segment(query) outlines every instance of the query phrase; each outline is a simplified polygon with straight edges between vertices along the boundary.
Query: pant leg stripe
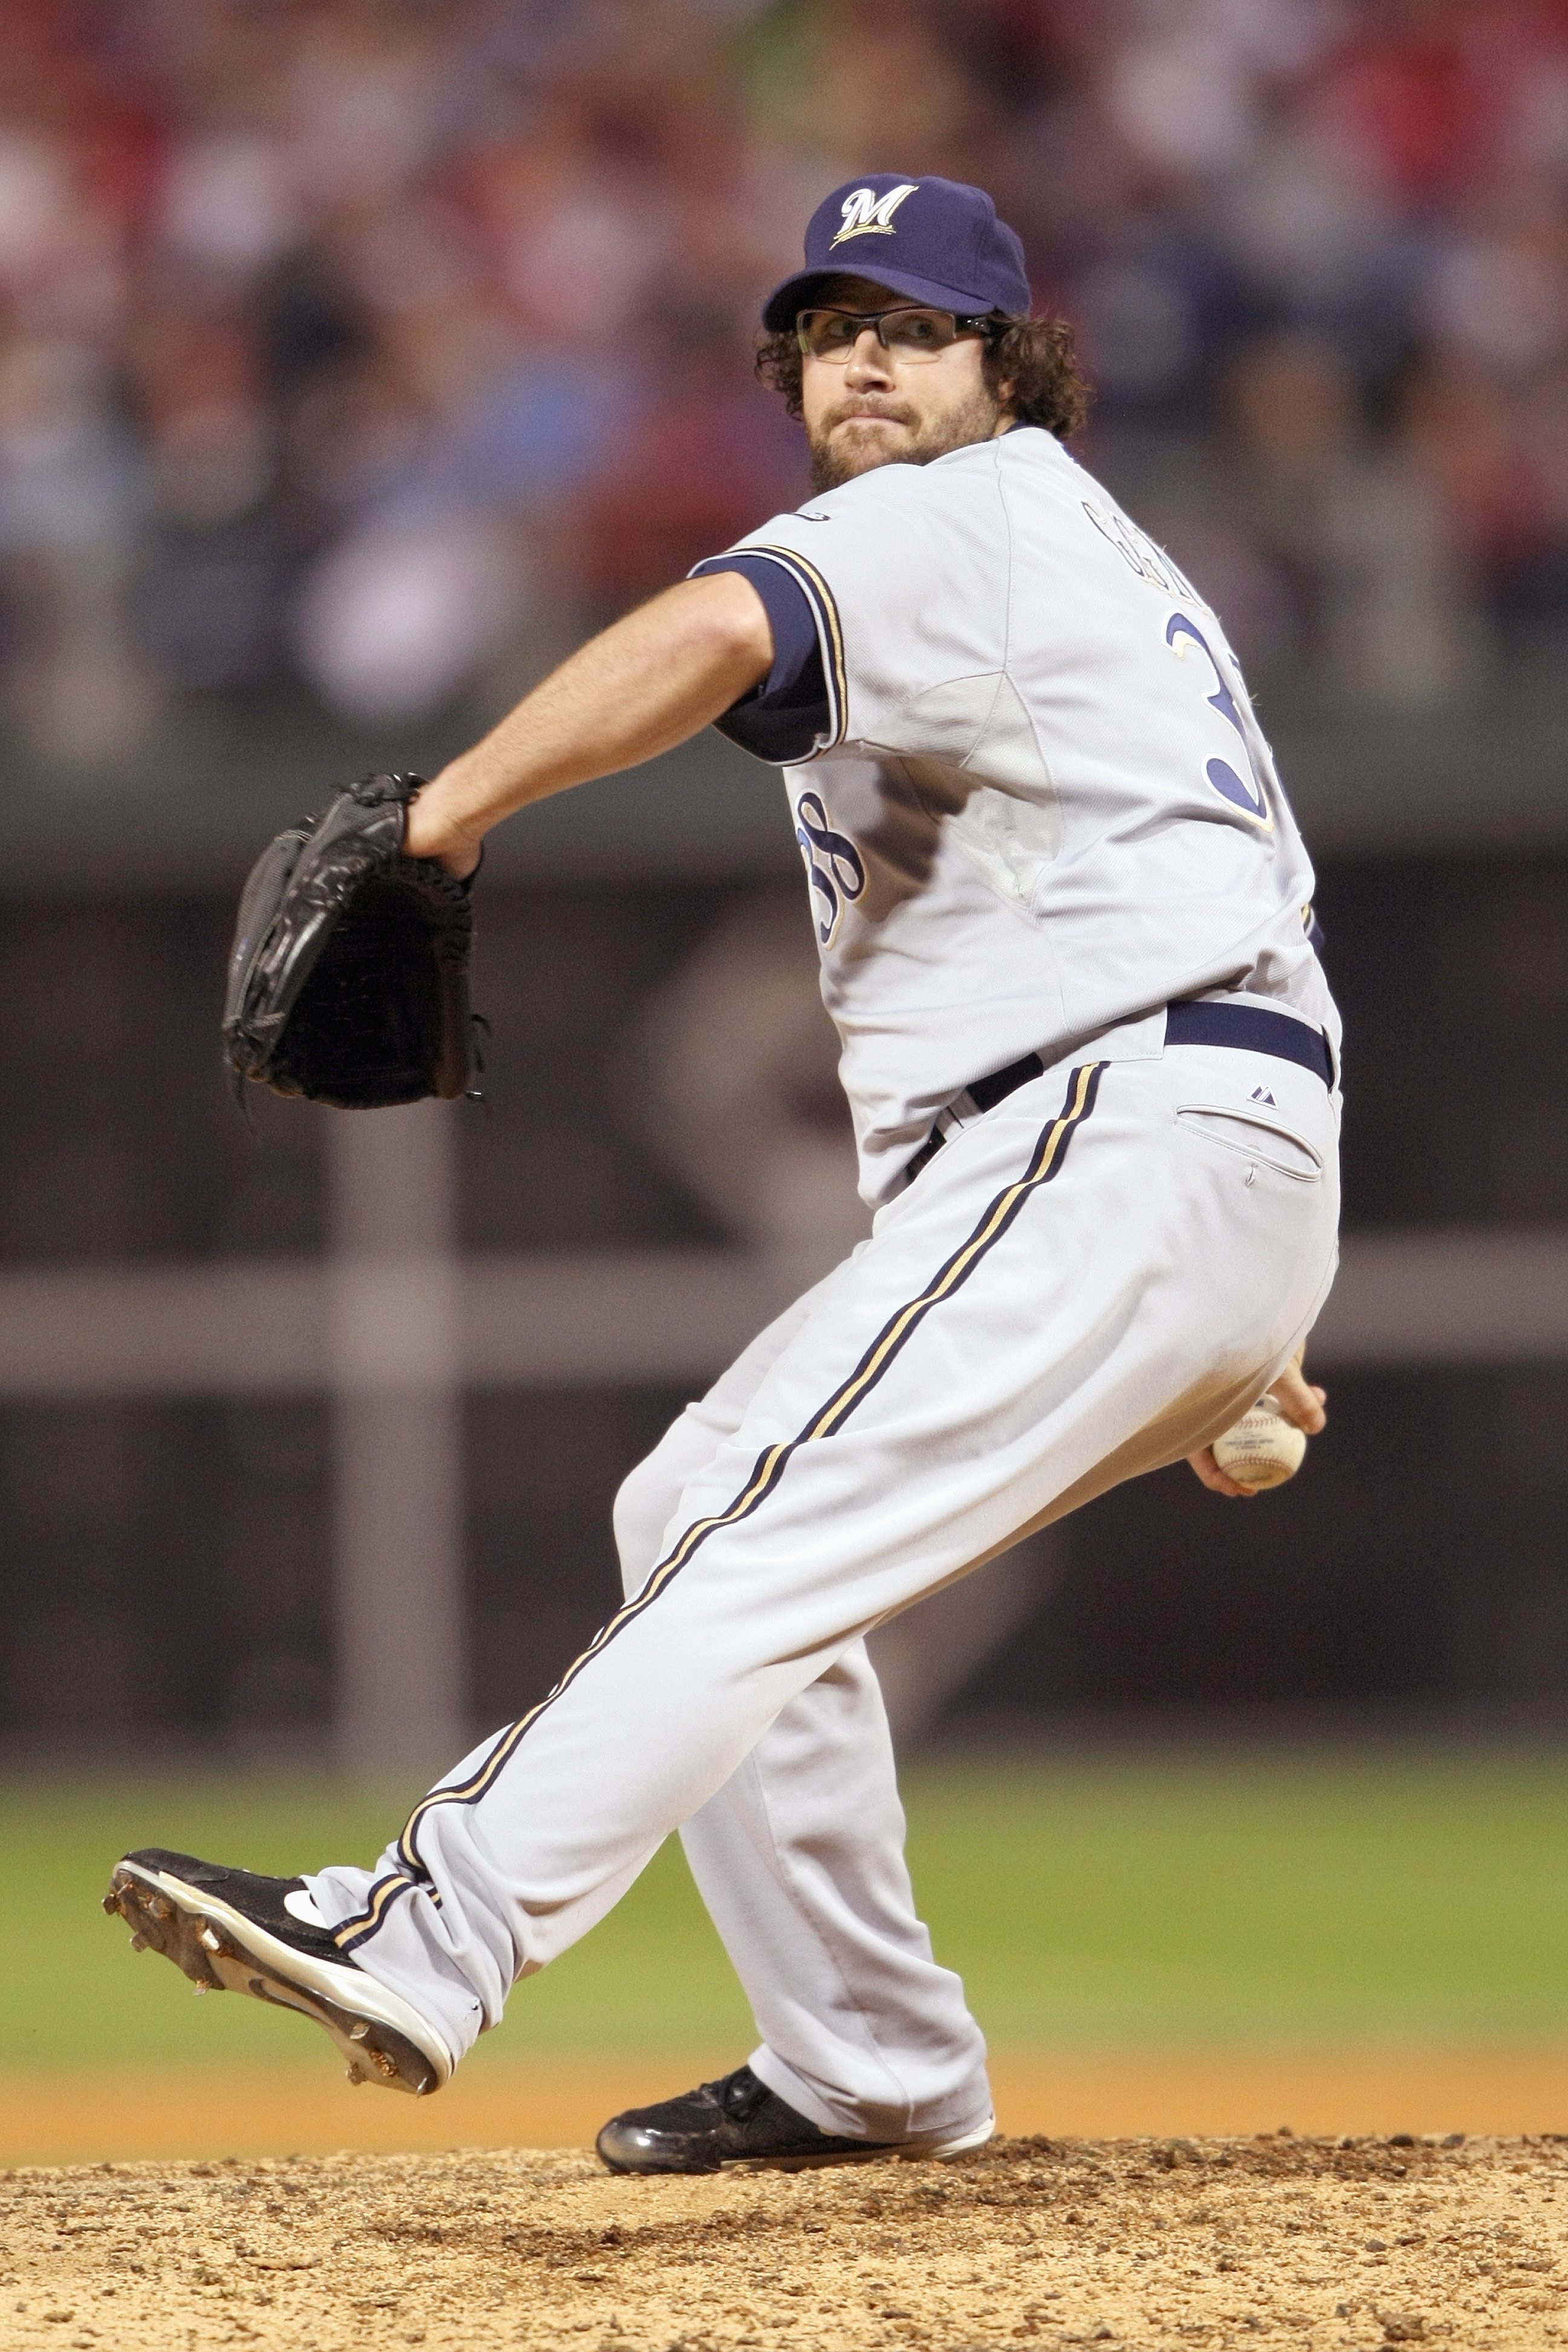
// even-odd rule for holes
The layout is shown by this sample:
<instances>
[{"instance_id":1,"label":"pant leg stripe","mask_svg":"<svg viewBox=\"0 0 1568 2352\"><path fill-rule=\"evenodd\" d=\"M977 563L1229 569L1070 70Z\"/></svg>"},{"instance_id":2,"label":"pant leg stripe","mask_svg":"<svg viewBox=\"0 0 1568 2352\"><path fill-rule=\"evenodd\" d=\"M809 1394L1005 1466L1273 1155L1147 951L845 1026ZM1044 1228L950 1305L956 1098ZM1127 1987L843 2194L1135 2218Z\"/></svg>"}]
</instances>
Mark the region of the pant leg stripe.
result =
<instances>
[{"instance_id":1,"label":"pant leg stripe","mask_svg":"<svg viewBox=\"0 0 1568 2352\"><path fill-rule=\"evenodd\" d=\"M424 1878L424 1870L413 1837L426 1812L437 1804L476 1801L486 1790L536 1719L561 1696L616 1634L651 1605L709 1533L748 1516L771 1491L798 1441L772 1446L760 1456L743 1494L723 1513L694 1524L671 1555L656 1568L642 1590L606 1622L585 1650L570 1664L549 1694L503 1735L478 1771L465 1782L432 1791L414 1811L400 1838L397 1852L406 1869Z\"/></svg>"},{"instance_id":2,"label":"pant leg stripe","mask_svg":"<svg viewBox=\"0 0 1568 2352\"><path fill-rule=\"evenodd\" d=\"M1092 1112L1103 1065L1086 1065L1072 1073L1064 1111L1042 1135L1025 1174L992 1202L975 1231L949 1259L919 1298L903 1307L886 1326L854 1372L804 1434L807 1440L833 1433L879 1380L913 1331L933 1307L958 1289L988 1251L1014 1222L1029 1194L1055 1177L1075 1127Z\"/></svg>"},{"instance_id":3,"label":"pant leg stripe","mask_svg":"<svg viewBox=\"0 0 1568 2352\"><path fill-rule=\"evenodd\" d=\"M926 1317L963 1285L1018 1216L1028 1198L1058 1173L1074 1130L1092 1114L1105 1063L1081 1065L1071 1072L1062 1111L1041 1134L1026 1171L990 1203L973 1232L947 1260L921 1296L895 1312L848 1377L795 1439L770 1446L759 1456L743 1490L724 1511L694 1522L651 1573L644 1587L612 1617L542 1700L504 1732L480 1767L466 1781L433 1790L416 1807L399 1840L398 1853L406 1872L423 1882L427 1876L414 1840L425 1815L437 1805L473 1803L485 1794L531 1727L613 1639L653 1603L710 1536L751 1516L775 1488L788 1462L801 1446L837 1433L883 1376ZM358 1932L357 1919L338 1933Z\"/></svg>"},{"instance_id":4,"label":"pant leg stripe","mask_svg":"<svg viewBox=\"0 0 1568 2352\"><path fill-rule=\"evenodd\" d=\"M402 1893L410 1891L414 1882L406 1874L399 1872L387 1874L373 1885L361 1913L343 1922L332 1931L333 1941L346 1953L379 1927L391 1903Z\"/></svg>"}]
</instances>

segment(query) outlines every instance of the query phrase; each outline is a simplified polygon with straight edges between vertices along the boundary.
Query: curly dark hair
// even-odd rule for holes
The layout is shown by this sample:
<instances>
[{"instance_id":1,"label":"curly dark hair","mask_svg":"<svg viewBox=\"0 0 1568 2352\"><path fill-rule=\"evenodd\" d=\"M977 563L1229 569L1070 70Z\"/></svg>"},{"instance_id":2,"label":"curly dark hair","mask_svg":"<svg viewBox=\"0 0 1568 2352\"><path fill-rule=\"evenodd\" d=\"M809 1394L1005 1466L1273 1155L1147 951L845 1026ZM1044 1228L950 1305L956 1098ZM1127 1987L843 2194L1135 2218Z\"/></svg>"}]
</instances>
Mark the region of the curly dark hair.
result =
<instances>
[{"instance_id":1,"label":"curly dark hair","mask_svg":"<svg viewBox=\"0 0 1568 2352\"><path fill-rule=\"evenodd\" d=\"M1040 426L1063 441L1083 425L1091 394L1076 360L1073 329L1067 320L1057 317L1025 318L995 313L989 322L983 363L985 380L994 395L1005 400L1021 423ZM793 326L760 338L754 369L761 382L782 395L792 417L802 417L803 354Z\"/></svg>"}]
</instances>

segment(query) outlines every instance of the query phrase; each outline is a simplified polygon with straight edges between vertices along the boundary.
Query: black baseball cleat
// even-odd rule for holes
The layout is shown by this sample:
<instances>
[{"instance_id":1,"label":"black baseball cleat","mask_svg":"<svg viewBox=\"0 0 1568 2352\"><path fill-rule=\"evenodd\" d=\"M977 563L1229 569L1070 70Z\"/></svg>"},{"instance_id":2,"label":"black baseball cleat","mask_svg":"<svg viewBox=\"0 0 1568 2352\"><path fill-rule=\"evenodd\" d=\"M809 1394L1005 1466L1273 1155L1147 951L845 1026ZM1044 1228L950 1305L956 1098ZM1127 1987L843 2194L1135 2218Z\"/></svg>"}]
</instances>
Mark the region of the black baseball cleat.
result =
<instances>
[{"instance_id":1,"label":"black baseball cleat","mask_svg":"<svg viewBox=\"0 0 1568 2352\"><path fill-rule=\"evenodd\" d=\"M198 1990L235 1990L299 2012L323 2026L346 2058L350 2083L372 2082L418 2095L433 2092L448 2081L455 2062L428 2021L342 1954L325 1927L310 1920L311 1906L302 1878L274 1878L155 1848L130 1853L116 1867L102 1907L132 1927L133 1949L153 1948L179 1966Z\"/></svg>"},{"instance_id":2,"label":"black baseball cleat","mask_svg":"<svg viewBox=\"0 0 1568 2352\"><path fill-rule=\"evenodd\" d=\"M888 2143L828 2134L798 2114L743 2065L730 2074L668 2101L618 2115L603 2126L596 2142L597 2152L610 2170L626 2173L709 2173L732 2163L768 2163L791 2168L883 2158L942 2158L983 2145L994 2135L994 2121L964 2135Z\"/></svg>"}]
</instances>

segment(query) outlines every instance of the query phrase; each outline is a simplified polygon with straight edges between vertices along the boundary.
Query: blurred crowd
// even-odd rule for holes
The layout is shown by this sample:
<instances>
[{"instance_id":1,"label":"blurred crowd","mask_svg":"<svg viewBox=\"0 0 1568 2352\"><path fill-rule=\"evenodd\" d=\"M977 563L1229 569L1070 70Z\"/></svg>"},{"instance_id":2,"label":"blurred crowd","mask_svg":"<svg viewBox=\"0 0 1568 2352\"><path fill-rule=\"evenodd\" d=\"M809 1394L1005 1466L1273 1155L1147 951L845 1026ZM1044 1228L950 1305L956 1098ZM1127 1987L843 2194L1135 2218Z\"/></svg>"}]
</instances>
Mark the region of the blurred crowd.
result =
<instances>
[{"instance_id":1,"label":"blurred crowd","mask_svg":"<svg viewBox=\"0 0 1568 2352\"><path fill-rule=\"evenodd\" d=\"M1075 320L1098 396L1081 453L1200 581L1263 689L1419 712L1502 689L1560 655L1568 627L1568 0L6 0L0 53L0 700L6 727L58 766L111 763L181 698L303 698L374 729L499 704L553 651L802 494L800 436L750 373L759 296L796 262L805 215L837 181L875 168L979 180L1026 236L1038 303Z\"/></svg>"}]
</instances>

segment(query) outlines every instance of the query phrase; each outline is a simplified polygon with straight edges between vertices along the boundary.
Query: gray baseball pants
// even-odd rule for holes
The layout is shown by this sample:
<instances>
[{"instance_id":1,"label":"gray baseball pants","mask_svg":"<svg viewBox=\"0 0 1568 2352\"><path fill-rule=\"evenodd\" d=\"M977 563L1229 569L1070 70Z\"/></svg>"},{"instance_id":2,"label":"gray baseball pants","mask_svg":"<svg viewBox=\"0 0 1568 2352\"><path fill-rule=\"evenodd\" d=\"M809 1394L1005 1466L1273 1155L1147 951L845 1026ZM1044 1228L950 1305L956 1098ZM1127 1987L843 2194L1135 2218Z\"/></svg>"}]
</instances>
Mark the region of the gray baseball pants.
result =
<instances>
[{"instance_id":1,"label":"gray baseball pants","mask_svg":"<svg viewBox=\"0 0 1568 2352\"><path fill-rule=\"evenodd\" d=\"M919 1179L877 1215L872 1238L763 1333L626 1483L616 1512L628 1602L539 1710L488 1739L424 1801L374 1870L331 1866L308 1883L344 1950L430 2019L458 2058L500 2015L512 1983L562 1952L615 1905L671 1830L680 1829L694 1874L753 2006L763 2044L751 2062L771 2086L823 2128L885 2141L963 2132L988 2113L983 2043L954 1976L936 1964L912 1904L889 1731L862 1639L874 1625L1120 1481L1173 1461L1225 1429L1255 1400L1311 1328L1336 1263L1338 1101L1311 1071L1258 1052L1163 1044L1146 1021L1097 1041L955 1130Z\"/></svg>"}]
</instances>

